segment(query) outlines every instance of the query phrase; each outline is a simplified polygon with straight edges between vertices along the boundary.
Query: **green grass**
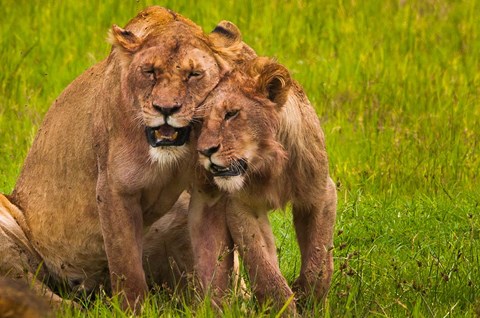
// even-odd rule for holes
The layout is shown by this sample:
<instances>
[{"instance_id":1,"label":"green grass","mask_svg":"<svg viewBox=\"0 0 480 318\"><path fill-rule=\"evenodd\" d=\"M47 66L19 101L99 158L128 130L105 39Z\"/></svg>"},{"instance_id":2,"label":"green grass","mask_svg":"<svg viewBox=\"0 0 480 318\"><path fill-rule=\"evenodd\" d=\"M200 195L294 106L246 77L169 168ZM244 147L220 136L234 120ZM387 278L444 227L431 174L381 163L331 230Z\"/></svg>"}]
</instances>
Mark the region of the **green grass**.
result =
<instances>
[{"instance_id":1,"label":"green grass","mask_svg":"<svg viewBox=\"0 0 480 318\"><path fill-rule=\"evenodd\" d=\"M306 316L471 317L480 315L480 26L480 1L421 0L417 1L358 0L342 1L226 1L210 0L206 1L166 1L158 3L191 18L209 32L221 19L231 20L241 28L245 41L263 55L275 56L291 70L294 76L304 87L316 108L326 134L332 174L339 187L339 203L335 242L335 272L329 299L325 306L308 305ZM114 23L123 25L151 1L49 1L42 4L25 0L12 1L2 0L0 9L0 191L9 193L13 188L24 158L49 105L77 75L109 54L109 47L105 40L108 28ZM300 265L289 213L272 213L272 221L277 239L281 269L291 282L298 273ZM215 315L206 302L187 303L163 294L151 296L143 316L180 316L211 317ZM115 302L101 296L84 312L66 310L62 317L123 317ZM275 316L252 302L232 298L225 310L225 317L250 316Z\"/></svg>"}]
</instances>

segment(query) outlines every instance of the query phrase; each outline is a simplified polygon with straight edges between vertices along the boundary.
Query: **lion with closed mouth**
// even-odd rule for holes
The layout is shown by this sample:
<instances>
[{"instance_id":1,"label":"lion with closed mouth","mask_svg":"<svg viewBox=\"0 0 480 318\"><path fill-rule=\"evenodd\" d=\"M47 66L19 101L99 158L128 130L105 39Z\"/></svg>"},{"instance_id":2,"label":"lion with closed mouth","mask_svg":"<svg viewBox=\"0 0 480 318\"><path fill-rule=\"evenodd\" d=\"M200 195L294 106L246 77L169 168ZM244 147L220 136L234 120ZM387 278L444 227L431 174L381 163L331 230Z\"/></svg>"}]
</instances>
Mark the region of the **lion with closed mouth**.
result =
<instances>
[{"instance_id":1,"label":"lion with closed mouth","mask_svg":"<svg viewBox=\"0 0 480 318\"><path fill-rule=\"evenodd\" d=\"M333 268L333 234L336 211L336 188L329 175L328 162L323 133L317 116L303 90L291 77L285 67L267 58L257 58L244 70L236 70L227 75L211 93L202 106L206 114L197 145L201 164L208 172L207 177L218 190L207 189L212 193L223 192L227 198L225 222L232 241L238 248L248 271L256 297L261 301L272 299L279 307L294 294L279 269L274 239L267 215L268 210L285 208L288 201L292 204L293 221L301 254L301 266L300 275L293 286L297 297L313 296L318 300L323 299L329 289ZM290 310L295 311L294 301L289 304Z\"/></svg>"},{"instance_id":2,"label":"lion with closed mouth","mask_svg":"<svg viewBox=\"0 0 480 318\"><path fill-rule=\"evenodd\" d=\"M150 7L141 12L123 28L114 25L110 31L111 53L106 59L90 68L71 83L55 101L46 115L26 159L13 192L0 208L0 245L10 247L2 252L1 272L14 276L22 276L24 272L35 273L41 263L40 278L52 286L64 285L71 289L93 290L106 280L110 281L112 292L121 292L124 296L124 306L136 306L143 298L148 288L142 264L144 230L167 213L190 183L195 157L193 126L196 121L195 109L233 66L255 53L241 41L238 29L230 22L221 22L211 34L207 35L191 21L169 10L158 7ZM16 264L5 264L10 259ZM177 240L188 240L187 236Z\"/></svg>"}]
</instances>

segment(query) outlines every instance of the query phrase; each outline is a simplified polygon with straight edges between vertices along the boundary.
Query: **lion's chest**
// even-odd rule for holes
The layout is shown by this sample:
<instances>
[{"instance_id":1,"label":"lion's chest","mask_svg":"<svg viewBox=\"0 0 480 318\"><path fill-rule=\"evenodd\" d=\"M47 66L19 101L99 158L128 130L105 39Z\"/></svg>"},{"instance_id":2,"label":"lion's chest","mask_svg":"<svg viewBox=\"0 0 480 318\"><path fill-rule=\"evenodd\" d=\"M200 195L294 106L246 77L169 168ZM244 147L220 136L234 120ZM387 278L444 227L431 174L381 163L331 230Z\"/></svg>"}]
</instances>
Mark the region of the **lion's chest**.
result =
<instances>
[{"instance_id":1,"label":"lion's chest","mask_svg":"<svg viewBox=\"0 0 480 318\"><path fill-rule=\"evenodd\" d=\"M192 172L188 166L187 166L176 169L169 169L161 171L156 171L155 174L157 177L148 188L143 189L141 196L141 203L143 214L144 227L148 227L162 216L168 212L175 203L182 192L188 188Z\"/></svg>"}]
</instances>

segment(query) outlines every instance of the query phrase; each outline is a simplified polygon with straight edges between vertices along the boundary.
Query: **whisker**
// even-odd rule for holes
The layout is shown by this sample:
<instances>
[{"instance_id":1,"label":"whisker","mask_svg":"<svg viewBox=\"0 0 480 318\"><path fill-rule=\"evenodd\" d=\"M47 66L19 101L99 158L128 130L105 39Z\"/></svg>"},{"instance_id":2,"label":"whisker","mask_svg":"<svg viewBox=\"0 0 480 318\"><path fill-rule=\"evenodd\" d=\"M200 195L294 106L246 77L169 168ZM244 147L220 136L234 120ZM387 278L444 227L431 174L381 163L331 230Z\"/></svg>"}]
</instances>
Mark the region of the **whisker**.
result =
<instances>
[{"instance_id":1,"label":"whisker","mask_svg":"<svg viewBox=\"0 0 480 318\"><path fill-rule=\"evenodd\" d=\"M193 118L191 121L192 124L202 124L203 122L203 120L198 118Z\"/></svg>"}]
</instances>

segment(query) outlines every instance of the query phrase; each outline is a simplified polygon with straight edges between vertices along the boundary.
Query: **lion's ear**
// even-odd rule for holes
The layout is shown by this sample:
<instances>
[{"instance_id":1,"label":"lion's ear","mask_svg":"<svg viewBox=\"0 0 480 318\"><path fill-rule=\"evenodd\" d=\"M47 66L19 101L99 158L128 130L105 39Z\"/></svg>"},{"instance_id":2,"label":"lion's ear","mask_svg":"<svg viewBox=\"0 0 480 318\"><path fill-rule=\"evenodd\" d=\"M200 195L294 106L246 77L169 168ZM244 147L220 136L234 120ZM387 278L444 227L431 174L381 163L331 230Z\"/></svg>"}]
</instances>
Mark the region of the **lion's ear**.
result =
<instances>
[{"instance_id":1,"label":"lion's ear","mask_svg":"<svg viewBox=\"0 0 480 318\"><path fill-rule=\"evenodd\" d=\"M207 36L211 45L212 50L216 53L217 59L223 71L224 75L230 70L232 65L239 65L251 60L257 56L254 50L244 42L242 40L241 32L237 26L231 22L226 20L219 22L212 32Z\"/></svg>"},{"instance_id":2,"label":"lion's ear","mask_svg":"<svg viewBox=\"0 0 480 318\"><path fill-rule=\"evenodd\" d=\"M236 25L229 21L224 20L219 22L212 32L209 35L209 37L215 47L229 47L233 45L242 41L241 33L239 29Z\"/></svg>"},{"instance_id":3,"label":"lion's ear","mask_svg":"<svg viewBox=\"0 0 480 318\"><path fill-rule=\"evenodd\" d=\"M286 102L288 98L289 91L292 85L292 80L289 71L282 65L270 59L264 58L259 58L255 61L253 72L258 72L257 84L256 84L258 92L279 106L283 106Z\"/></svg>"},{"instance_id":4,"label":"lion's ear","mask_svg":"<svg viewBox=\"0 0 480 318\"><path fill-rule=\"evenodd\" d=\"M131 54L137 51L140 47L142 43L141 39L131 32L120 27L114 24L111 29L109 33L109 42L115 47L119 48L123 52Z\"/></svg>"}]
</instances>

